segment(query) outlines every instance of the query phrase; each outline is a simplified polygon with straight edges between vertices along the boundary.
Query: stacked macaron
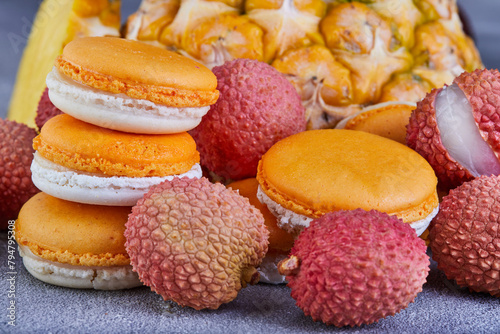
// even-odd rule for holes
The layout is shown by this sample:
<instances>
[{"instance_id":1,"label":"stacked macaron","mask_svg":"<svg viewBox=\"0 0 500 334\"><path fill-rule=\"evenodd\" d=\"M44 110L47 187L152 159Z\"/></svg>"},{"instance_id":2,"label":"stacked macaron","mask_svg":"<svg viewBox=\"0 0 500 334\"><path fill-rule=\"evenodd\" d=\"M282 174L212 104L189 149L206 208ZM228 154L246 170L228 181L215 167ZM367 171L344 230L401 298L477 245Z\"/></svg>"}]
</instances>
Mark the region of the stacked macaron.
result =
<instances>
[{"instance_id":1,"label":"stacked macaron","mask_svg":"<svg viewBox=\"0 0 500 334\"><path fill-rule=\"evenodd\" d=\"M178 177L200 178L202 174L195 142L187 132L198 125L202 117L218 97L216 77L203 65L172 52L138 42L117 38L95 37L77 39L66 46L47 79L50 101L65 113L54 117L45 124L32 144L36 151L31 168L33 182L43 193L26 203L16 223L17 238L25 266L36 277L51 284L80 288L113 289L133 287L141 284L130 265L122 237L130 208L154 185ZM105 274L98 273L104 266Z\"/></svg>"}]
</instances>

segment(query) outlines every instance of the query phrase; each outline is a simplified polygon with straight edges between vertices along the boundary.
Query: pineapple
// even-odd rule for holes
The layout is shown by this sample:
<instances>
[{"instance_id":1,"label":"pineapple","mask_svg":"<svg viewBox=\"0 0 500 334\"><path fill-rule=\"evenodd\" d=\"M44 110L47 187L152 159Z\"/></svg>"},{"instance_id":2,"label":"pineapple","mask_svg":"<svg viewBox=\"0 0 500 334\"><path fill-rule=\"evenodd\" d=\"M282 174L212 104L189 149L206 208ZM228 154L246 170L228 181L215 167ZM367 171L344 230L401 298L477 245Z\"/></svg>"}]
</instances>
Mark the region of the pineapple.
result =
<instances>
[{"instance_id":1,"label":"pineapple","mask_svg":"<svg viewBox=\"0 0 500 334\"><path fill-rule=\"evenodd\" d=\"M481 59L471 39L464 34L455 0L224 0L143 0L137 12L129 17L124 32L126 37L170 48L199 61L211 68L234 58L250 58L267 62L286 75L301 96L307 111L309 129L332 127L339 121L368 105L388 101L417 101L433 88L450 82L460 73L483 67Z\"/></svg>"},{"instance_id":2,"label":"pineapple","mask_svg":"<svg viewBox=\"0 0 500 334\"><path fill-rule=\"evenodd\" d=\"M433 88L449 83L463 71L470 71L483 66L473 41L464 34L455 0L163 0L142 0L137 11L128 17L121 32L123 37L170 49L199 61L212 68L235 58L248 58L267 62L283 73L296 88L305 106L309 129L333 127L341 120L359 111L368 105L389 101L419 101ZM79 36L100 35L119 35L119 0L44 0L39 12L52 10L54 19L42 29L34 29L23 57L10 107L9 118L32 125L37 103L43 89L45 76L50 70L53 60L67 42ZM60 22L67 22L67 28L61 27Z\"/></svg>"},{"instance_id":3,"label":"pineapple","mask_svg":"<svg viewBox=\"0 0 500 334\"><path fill-rule=\"evenodd\" d=\"M26 47L22 57L9 107L8 118L35 127L34 119L39 100L45 87L45 78L52 68L55 59L61 52L65 44L77 37L90 36L120 36L120 0L44 0L40 6ZM51 18L47 22L47 16Z\"/></svg>"}]
</instances>

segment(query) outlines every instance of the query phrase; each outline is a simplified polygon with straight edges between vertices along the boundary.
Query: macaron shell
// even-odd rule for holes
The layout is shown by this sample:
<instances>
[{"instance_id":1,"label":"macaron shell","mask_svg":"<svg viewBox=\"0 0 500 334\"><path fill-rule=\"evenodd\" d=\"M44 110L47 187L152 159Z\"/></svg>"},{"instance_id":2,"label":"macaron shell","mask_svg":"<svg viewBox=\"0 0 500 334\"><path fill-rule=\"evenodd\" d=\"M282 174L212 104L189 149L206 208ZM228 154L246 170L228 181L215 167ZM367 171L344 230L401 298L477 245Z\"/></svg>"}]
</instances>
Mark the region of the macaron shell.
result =
<instances>
[{"instance_id":1,"label":"macaron shell","mask_svg":"<svg viewBox=\"0 0 500 334\"><path fill-rule=\"evenodd\" d=\"M269 210L266 205L260 202L257 197L258 181L254 178L247 179L236 181L231 183L227 186L235 190L238 190L239 194L248 198L251 204L261 211L264 217L265 224L269 231L269 248L284 251L289 251L293 245L294 239L293 235L278 227L276 218Z\"/></svg>"},{"instance_id":2,"label":"macaron shell","mask_svg":"<svg viewBox=\"0 0 500 334\"><path fill-rule=\"evenodd\" d=\"M129 259L125 249L125 238L123 234L125 230L125 224L131 211L131 207L107 207L76 203L59 199L41 192L30 199L23 207L15 224L16 238L17 242L28 247L36 255L46 260L74 265L93 266L113 266L129 264Z\"/></svg>"},{"instance_id":3,"label":"macaron shell","mask_svg":"<svg viewBox=\"0 0 500 334\"><path fill-rule=\"evenodd\" d=\"M64 114L50 119L43 127L40 134L33 141L34 148L46 159L63 166L85 172L116 176L142 177L151 176L161 176L181 174L190 170L194 164L199 163L199 154L196 149L196 144L191 136L186 132L175 134L153 135L128 133L102 128L76 119L68 115Z\"/></svg>"},{"instance_id":4,"label":"macaron shell","mask_svg":"<svg viewBox=\"0 0 500 334\"><path fill-rule=\"evenodd\" d=\"M71 79L61 73L54 68L47 76L46 81L49 92L50 102L65 113L83 121L106 128L115 130L135 133L154 134L178 133L191 130L199 124L202 118L209 110L211 106L193 107L173 107L143 99L132 98L123 94L115 94L88 86Z\"/></svg>"},{"instance_id":5,"label":"macaron shell","mask_svg":"<svg viewBox=\"0 0 500 334\"><path fill-rule=\"evenodd\" d=\"M65 46L63 54L56 59L55 65L62 73L75 80L93 87L115 93L124 93L135 98L147 99L159 103L175 106L190 106L194 104L200 106L214 104L218 97L217 80L214 74L203 65L193 60L171 51L139 42L120 38L106 37L86 37L74 40Z\"/></svg>"},{"instance_id":6,"label":"macaron shell","mask_svg":"<svg viewBox=\"0 0 500 334\"><path fill-rule=\"evenodd\" d=\"M345 124L344 129L357 130L374 134L397 141L402 144L406 144L406 125L408 124L412 111L417 107L414 105L389 103L382 106L364 111L351 119Z\"/></svg>"},{"instance_id":7,"label":"macaron shell","mask_svg":"<svg viewBox=\"0 0 500 334\"><path fill-rule=\"evenodd\" d=\"M437 179L430 165L417 153L407 147L396 142L376 135L354 130L314 130L293 135L275 144L263 157L259 164L257 178L264 192L273 200L287 209L309 217L315 218L331 211L361 208L367 210L374 209L391 214L396 214L406 222L412 222L426 217L438 204L436 188Z\"/></svg>"}]
</instances>

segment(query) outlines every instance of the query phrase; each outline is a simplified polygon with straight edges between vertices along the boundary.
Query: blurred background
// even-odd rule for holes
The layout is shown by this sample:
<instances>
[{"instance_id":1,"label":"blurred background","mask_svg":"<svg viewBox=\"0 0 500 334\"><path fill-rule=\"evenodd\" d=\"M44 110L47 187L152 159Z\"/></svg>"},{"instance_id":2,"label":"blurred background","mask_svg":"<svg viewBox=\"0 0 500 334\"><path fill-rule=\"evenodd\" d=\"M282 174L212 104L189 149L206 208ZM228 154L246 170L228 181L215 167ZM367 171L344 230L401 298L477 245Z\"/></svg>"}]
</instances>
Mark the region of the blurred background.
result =
<instances>
[{"instance_id":1,"label":"blurred background","mask_svg":"<svg viewBox=\"0 0 500 334\"><path fill-rule=\"evenodd\" d=\"M4 118L6 115L13 86L22 52L30 32L32 23L41 0L0 0L0 117ZM500 0L458 0L459 5L475 40L484 64L488 68L500 68L500 22L498 18L500 13ZM122 0L122 17L125 18L137 9L141 0Z\"/></svg>"}]
</instances>

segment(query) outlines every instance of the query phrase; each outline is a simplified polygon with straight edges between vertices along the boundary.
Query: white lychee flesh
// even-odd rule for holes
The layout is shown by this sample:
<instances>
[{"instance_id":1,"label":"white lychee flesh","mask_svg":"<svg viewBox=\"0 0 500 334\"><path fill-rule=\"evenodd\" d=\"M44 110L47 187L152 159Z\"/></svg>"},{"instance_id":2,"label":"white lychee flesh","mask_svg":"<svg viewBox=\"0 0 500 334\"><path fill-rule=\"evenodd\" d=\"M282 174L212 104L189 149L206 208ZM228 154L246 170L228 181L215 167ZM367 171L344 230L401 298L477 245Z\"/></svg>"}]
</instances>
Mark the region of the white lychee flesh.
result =
<instances>
[{"instance_id":1,"label":"white lychee flesh","mask_svg":"<svg viewBox=\"0 0 500 334\"><path fill-rule=\"evenodd\" d=\"M470 172L475 177L482 175L496 175L500 174L500 162L494 152L481 135L473 115L472 107L463 91L455 84L443 88L436 98L435 105L437 125L441 135L441 141L451 157Z\"/></svg>"}]
</instances>

